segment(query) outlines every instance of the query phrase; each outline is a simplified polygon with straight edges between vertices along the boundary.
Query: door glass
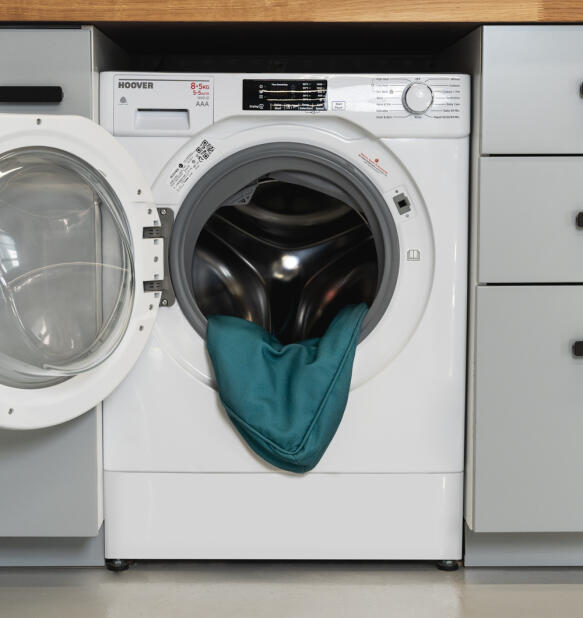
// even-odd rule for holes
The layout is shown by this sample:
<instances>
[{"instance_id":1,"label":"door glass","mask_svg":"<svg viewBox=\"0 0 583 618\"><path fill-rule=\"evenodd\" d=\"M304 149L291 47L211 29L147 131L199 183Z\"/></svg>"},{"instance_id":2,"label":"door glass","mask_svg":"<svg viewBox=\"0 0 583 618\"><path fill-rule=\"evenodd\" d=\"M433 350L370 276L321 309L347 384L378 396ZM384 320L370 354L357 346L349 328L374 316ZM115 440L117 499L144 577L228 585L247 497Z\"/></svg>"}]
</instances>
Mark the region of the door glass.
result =
<instances>
[{"instance_id":1,"label":"door glass","mask_svg":"<svg viewBox=\"0 0 583 618\"><path fill-rule=\"evenodd\" d=\"M118 345L127 327L133 303L134 275L129 230L121 204L103 176L85 162L63 151L45 148L28 148L11 151L0 156L0 383L19 388L39 388L54 384L93 368L109 357Z\"/></svg>"}]
</instances>

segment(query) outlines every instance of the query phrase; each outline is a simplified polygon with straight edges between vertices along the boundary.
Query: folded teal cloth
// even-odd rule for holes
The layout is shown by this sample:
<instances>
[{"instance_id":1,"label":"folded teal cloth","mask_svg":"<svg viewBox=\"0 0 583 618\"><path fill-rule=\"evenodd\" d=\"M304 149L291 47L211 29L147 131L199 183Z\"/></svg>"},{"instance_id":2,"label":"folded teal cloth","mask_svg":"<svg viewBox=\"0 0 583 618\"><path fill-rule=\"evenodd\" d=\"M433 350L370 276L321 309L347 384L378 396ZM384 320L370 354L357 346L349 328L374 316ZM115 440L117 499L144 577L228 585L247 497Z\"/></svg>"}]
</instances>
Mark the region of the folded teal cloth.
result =
<instances>
[{"instance_id":1,"label":"folded teal cloth","mask_svg":"<svg viewBox=\"0 0 583 618\"><path fill-rule=\"evenodd\" d=\"M322 337L284 345L258 325L239 318L217 315L208 319L207 347L213 366L221 400L233 424L252 449L261 457L276 467L293 472L301 473L311 470L319 461L333 437L342 418L348 397L355 352L362 323L368 307L364 304L346 307L339 312Z\"/></svg>"}]
</instances>

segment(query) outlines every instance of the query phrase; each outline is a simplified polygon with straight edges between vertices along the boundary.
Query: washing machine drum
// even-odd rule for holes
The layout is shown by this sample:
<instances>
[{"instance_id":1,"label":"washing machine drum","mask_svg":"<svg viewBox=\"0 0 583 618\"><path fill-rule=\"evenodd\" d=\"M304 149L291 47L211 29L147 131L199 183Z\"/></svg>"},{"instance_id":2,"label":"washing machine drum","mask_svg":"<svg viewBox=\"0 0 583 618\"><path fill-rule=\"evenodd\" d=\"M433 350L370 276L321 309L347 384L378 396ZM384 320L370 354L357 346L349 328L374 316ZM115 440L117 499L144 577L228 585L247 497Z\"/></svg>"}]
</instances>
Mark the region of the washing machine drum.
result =
<instances>
[{"instance_id":1,"label":"washing machine drum","mask_svg":"<svg viewBox=\"0 0 583 618\"><path fill-rule=\"evenodd\" d=\"M285 152L278 152L272 145L250 149L225 160L195 186L179 211L171 243L172 278L180 305L195 328L204 335L207 316L219 314L240 317L259 324L285 344L321 336L342 307L365 302L371 309L361 332L366 337L385 311L395 286L398 269L398 242L394 224L385 201L368 178L352 165L332 153L302 145L285 145Z\"/></svg>"}]
</instances>

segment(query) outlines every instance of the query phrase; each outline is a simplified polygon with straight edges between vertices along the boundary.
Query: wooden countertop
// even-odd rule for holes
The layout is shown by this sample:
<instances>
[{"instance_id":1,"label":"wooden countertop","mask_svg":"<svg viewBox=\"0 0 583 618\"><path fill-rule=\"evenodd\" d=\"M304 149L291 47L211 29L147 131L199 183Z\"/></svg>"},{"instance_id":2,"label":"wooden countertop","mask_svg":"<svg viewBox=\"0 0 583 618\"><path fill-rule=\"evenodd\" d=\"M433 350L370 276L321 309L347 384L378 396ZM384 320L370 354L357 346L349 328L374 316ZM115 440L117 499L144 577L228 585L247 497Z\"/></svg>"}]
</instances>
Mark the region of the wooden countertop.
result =
<instances>
[{"instance_id":1,"label":"wooden countertop","mask_svg":"<svg viewBox=\"0 0 583 618\"><path fill-rule=\"evenodd\" d=\"M435 22L506 23L512 22L557 23L583 22L583 0L90 0L0 0L0 21L36 22L40 21L93 23L98 22L352 22Z\"/></svg>"}]
</instances>

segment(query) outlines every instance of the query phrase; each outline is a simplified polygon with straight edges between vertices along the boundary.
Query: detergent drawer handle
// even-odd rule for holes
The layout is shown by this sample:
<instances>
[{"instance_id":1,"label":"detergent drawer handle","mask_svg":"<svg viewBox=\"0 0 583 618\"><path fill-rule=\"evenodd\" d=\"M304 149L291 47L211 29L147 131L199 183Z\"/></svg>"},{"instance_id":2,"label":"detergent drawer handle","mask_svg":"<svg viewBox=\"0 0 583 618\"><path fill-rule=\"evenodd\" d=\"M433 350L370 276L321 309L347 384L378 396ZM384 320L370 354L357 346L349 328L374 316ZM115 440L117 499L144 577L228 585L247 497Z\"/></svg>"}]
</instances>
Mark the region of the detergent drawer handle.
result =
<instances>
[{"instance_id":1,"label":"detergent drawer handle","mask_svg":"<svg viewBox=\"0 0 583 618\"><path fill-rule=\"evenodd\" d=\"M0 86L0 103L21 104L57 104L63 101L63 90L61 86Z\"/></svg>"},{"instance_id":2,"label":"detergent drawer handle","mask_svg":"<svg viewBox=\"0 0 583 618\"><path fill-rule=\"evenodd\" d=\"M578 357L583 357L583 341L575 341L572 346L572 350L573 356Z\"/></svg>"}]
</instances>

